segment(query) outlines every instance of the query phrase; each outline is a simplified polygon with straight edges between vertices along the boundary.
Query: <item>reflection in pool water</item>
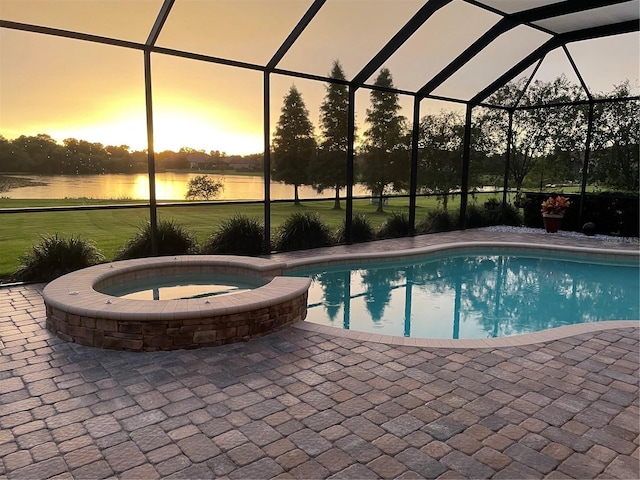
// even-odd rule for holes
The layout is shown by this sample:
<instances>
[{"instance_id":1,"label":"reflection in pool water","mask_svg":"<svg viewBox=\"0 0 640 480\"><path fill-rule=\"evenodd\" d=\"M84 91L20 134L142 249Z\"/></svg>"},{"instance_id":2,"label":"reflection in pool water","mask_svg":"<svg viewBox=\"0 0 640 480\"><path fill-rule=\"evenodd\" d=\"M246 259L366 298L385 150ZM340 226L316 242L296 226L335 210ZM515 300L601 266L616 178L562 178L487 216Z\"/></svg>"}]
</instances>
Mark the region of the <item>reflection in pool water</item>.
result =
<instances>
[{"instance_id":1,"label":"reflection in pool water","mask_svg":"<svg viewBox=\"0 0 640 480\"><path fill-rule=\"evenodd\" d=\"M591 263L570 260L571 256L553 257L547 256L478 254L468 253L460 255L425 259L402 263L370 264L366 268L343 266L301 271L294 274L311 276L313 280L309 293L309 307L307 321L359 331L419 338L448 338L459 339L498 337L527 333L570 324L610 320L635 320L640 318L639 271L637 263Z\"/></svg>"},{"instance_id":2,"label":"reflection in pool water","mask_svg":"<svg viewBox=\"0 0 640 480\"><path fill-rule=\"evenodd\" d=\"M216 274L179 274L139 279L127 281L103 288L99 291L108 295L132 299L145 300L163 300L201 298L238 293L260 287L266 283L263 278L239 277L230 275Z\"/></svg>"}]
</instances>

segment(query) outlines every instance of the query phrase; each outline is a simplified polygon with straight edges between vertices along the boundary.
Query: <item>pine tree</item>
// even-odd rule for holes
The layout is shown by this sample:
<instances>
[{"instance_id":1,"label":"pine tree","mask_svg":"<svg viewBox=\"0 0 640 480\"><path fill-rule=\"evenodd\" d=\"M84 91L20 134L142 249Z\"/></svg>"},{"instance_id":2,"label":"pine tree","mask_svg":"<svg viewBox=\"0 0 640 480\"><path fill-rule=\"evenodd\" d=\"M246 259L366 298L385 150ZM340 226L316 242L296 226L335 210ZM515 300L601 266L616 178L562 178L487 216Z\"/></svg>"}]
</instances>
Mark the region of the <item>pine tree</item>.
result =
<instances>
[{"instance_id":1,"label":"pine tree","mask_svg":"<svg viewBox=\"0 0 640 480\"><path fill-rule=\"evenodd\" d=\"M321 115L321 132L322 138L317 160L311 165L310 174L314 186L318 192L331 188L335 189L335 198L334 209L340 209L339 189L346 185L346 177L348 138L348 120L349 102L347 85L340 83L329 83L326 87L326 94L323 102L320 107ZM339 80L347 80L338 59L333 64L330 77Z\"/></svg>"},{"instance_id":2,"label":"pine tree","mask_svg":"<svg viewBox=\"0 0 640 480\"><path fill-rule=\"evenodd\" d=\"M293 85L285 97L280 117L277 124L273 140L272 172L274 180L281 181L294 186L294 203L299 206L298 186L308 183L308 169L316 153L316 143L313 133L313 126L309 118L309 113L297 88Z\"/></svg>"},{"instance_id":3,"label":"pine tree","mask_svg":"<svg viewBox=\"0 0 640 480\"><path fill-rule=\"evenodd\" d=\"M403 189L405 183L402 179L408 177L409 160L408 143L409 139L406 130L406 118L398 114L400 107L398 94L383 90L373 89L370 94L371 108L367 110L366 122L370 125L364 135L365 139L363 147L363 161L361 167L362 182L372 191L372 196L379 198L377 212L383 212L383 196L389 186L396 191ZM383 68L376 79L374 85L385 88L394 88L391 73L387 68Z\"/></svg>"}]
</instances>

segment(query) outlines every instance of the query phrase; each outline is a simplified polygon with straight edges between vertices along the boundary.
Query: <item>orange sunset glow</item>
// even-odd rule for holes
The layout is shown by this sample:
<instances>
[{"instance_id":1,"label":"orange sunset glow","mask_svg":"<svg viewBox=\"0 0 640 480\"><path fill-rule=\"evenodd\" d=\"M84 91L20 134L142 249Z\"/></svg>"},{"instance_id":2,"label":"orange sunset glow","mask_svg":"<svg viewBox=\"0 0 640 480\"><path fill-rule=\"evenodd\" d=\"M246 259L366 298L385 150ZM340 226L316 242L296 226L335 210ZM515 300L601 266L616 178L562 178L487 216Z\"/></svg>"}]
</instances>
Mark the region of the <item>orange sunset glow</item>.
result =
<instances>
[{"instance_id":1,"label":"orange sunset glow","mask_svg":"<svg viewBox=\"0 0 640 480\"><path fill-rule=\"evenodd\" d=\"M0 28L0 135L10 139L23 135L49 134L60 143L68 137L111 145L127 145L134 150L147 149L144 71L143 54L140 50ZM260 71L154 53L151 58L153 104L154 150L175 150L185 147L206 151L217 150L233 155L263 152L263 75ZM194 1L176 0L155 45L264 67L311 4L311 0L286 0ZM340 60L349 79L356 75L414 13L425 3L421 0L372 1L328 0L279 64L279 68L327 77L334 59ZM0 0L0 19L81 32L144 44L163 2L159 0ZM496 14L456 0L424 24L384 65L391 69L397 88L415 91L500 19ZM613 85L629 78L637 93L639 62L637 32L603 40L577 42L568 46L578 66L585 74L585 82L595 92L610 91ZM518 29L508 33L437 89L436 94L465 101L505 70L507 66L542 44L549 36L536 30L521 38ZM275 74L270 79L270 127L272 132L279 116L283 98L293 83L301 92L313 123L318 127L319 107L327 90L322 82ZM536 77L547 81L564 72L575 83L579 82L562 53L549 55ZM358 131L362 132L370 91L360 88L356 94L356 119ZM462 109L461 104L423 100L423 110ZM412 98L407 95L399 96L405 117L412 118Z\"/></svg>"}]
</instances>

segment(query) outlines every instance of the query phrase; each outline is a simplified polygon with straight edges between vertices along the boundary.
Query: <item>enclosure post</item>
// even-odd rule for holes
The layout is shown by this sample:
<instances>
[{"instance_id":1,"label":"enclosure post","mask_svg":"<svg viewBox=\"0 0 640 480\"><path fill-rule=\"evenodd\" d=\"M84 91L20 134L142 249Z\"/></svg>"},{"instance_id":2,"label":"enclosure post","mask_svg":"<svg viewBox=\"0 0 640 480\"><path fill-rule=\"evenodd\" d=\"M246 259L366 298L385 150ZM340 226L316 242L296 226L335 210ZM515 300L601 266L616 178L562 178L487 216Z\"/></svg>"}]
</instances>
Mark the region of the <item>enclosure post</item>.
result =
<instances>
[{"instance_id":1,"label":"enclosure post","mask_svg":"<svg viewBox=\"0 0 640 480\"><path fill-rule=\"evenodd\" d=\"M354 163L355 120L355 95L356 87L350 84L348 88L348 119L347 142L347 162L346 197L345 228L345 240L347 244L352 244L352 228L353 206Z\"/></svg>"},{"instance_id":2,"label":"enclosure post","mask_svg":"<svg viewBox=\"0 0 640 480\"><path fill-rule=\"evenodd\" d=\"M270 75L268 71L264 71L263 121L264 143L263 172L264 194L264 252L268 254L271 250L271 244L270 240L271 236L270 211Z\"/></svg>"},{"instance_id":3,"label":"enclosure post","mask_svg":"<svg viewBox=\"0 0 640 480\"><path fill-rule=\"evenodd\" d=\"M510 160L512 139L513 133L513 118L514 110L509 108L508 113L508 123L507 144L504 175L503 182L502 216L503 225L506 217L507 201L508 188L509 184L508 180L509 176Z\"/></svg>"},{"instance_id":4,"label":"enclosure post","mask_svg":"<svg viewBox=\"0 0 640 480\"><path fill-rule=\"evenodd\" d=\"M468 197L469 169L471 145L471 131L472 111L473 107L471 104L467 104L464 136L463 149L463 156L461 190L460 217L459 222L462 229L466 229L466 212Z\"/></svg>"},{"instance_id":5,"label":"enclosure post","mask_svg":"<svg viewBox=\"0 0 640 480\"><path fill-rule=\"evenodd\" d=\"M149 198L150 212L151 252L153 256L158 256L157 227L157 203L155 185L155 164L154 141L153 119L152 98L151 65L151 50L144 50L144 66L145 88L147 140L148 146L147 153L148 161Z\"/></svg>"},{"instance_id":6,"label":"enclosure post","mask_svg":"<svg viewBox=\"0 0 640 480\"><path fill-rule=\"evenodd\" d=\"M411 164L410 179L409 229L409 235L415 235L415 230L416 210L417 204L416 200L417 190L417 182L419 135L420 109L420 103L421 99L416 95L414 99L412 137Z\"/></svg>"},{"instance_id":7,"label":"enclosure post","mask_svg":"<svg viewBox=\"0 0 640 480\"><path fill-rule=\"evenodd\" d=\"M589 102L588 118L587 131L585 147L585 154L583 166L579 214L579 224L582 225L583 221L584 208L586 200L586 187L588 179L588 171L593 127L594 105L594 101Z\"/></svg>"}]
</instances>

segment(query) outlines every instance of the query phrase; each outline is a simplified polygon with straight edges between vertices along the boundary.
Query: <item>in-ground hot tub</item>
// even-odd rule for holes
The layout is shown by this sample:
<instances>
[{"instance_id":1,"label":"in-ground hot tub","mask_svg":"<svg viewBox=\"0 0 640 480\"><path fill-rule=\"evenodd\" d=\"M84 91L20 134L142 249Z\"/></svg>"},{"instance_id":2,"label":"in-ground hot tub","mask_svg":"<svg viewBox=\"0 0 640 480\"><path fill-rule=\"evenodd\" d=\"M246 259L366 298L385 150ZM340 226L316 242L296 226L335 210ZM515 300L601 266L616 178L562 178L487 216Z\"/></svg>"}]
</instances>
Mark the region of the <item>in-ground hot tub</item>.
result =
<instances>
[{"instance_id":1,"label":"in-ground hot tub","mask_svg":"<svg viewBox=\"0 0 640 480\"><path fill-rule=\"evenodd\" d=\"M43 295L47 316L47 328L62 339L93 347L137 351L167 350L213 346L242 341L271 332L304 319L307 312L307 294L311 279L280 276L286 264L260 258L231 256L190 256L144 258L98 265L67 274L52 281L44 288ZM255 286L232 294L153 300L144 300L104 294L118 284L155 278L189 274L197 275L229 276L238 279L247 278L247 283Z\"/></svg>"}]
</instances>

